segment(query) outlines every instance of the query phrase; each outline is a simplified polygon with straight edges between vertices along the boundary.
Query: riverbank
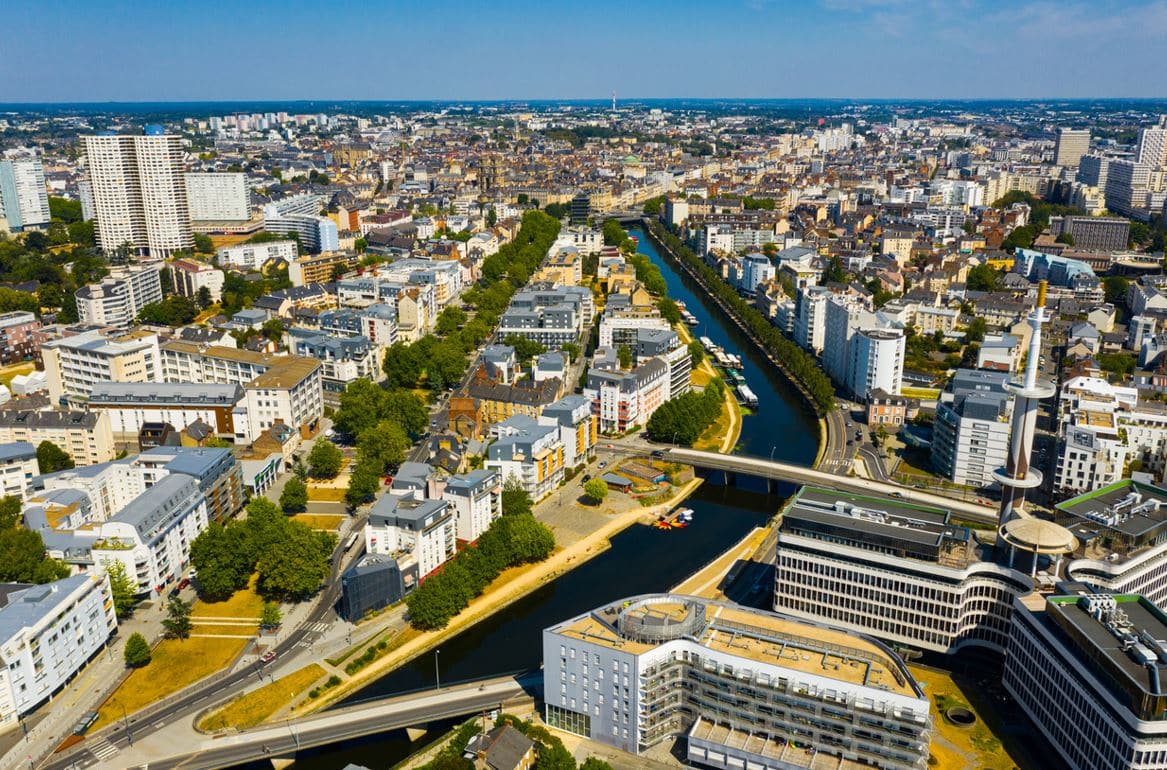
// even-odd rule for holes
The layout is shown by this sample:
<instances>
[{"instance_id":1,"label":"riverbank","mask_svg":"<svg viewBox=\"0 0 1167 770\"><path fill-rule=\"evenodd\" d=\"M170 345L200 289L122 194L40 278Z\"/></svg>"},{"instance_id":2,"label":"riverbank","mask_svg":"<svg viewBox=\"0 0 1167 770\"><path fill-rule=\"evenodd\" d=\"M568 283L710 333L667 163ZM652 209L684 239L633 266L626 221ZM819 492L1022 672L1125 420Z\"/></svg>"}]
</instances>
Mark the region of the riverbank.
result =
<instances>
[{"instance_id":1,"label":"riverbank","mask_svg":"<svg viewBox=\"0 0 1167 770\"><path fill-rule=\"evenodd\" d=\"M718 437L720 418L693 444L693 448L709 451L717 451L723 454L730 453L736 445L741 433L742 412L728 385L725 389L723 413L728 417L723 436ZM704 377L691 377L694 385L704 385L714 378L720 377L706 356L694 371L695 375L699 373ZM682 342L687 345L695 339L686 326L678 323L675 328Z\"/></svg>"}]
</instances>

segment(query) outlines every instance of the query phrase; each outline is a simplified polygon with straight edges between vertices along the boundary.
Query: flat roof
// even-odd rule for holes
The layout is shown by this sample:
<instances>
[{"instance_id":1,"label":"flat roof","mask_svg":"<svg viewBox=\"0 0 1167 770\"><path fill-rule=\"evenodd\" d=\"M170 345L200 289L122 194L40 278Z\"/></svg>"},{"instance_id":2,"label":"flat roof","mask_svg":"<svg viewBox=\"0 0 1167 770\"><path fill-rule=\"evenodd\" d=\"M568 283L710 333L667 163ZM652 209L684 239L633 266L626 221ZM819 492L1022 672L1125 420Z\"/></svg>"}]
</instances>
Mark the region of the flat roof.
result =
<instances>
[{"instance_id":1,"label":"flat roof","mask_svg":"<svg viewBox=\"0 0 1167 770\"><path fill-rule=\"evenodd\" d=\"M944 537L964 529L948 524L950 513L944 509L905 503L892 498L861 495L806 486L790 500L782 515L839 526L844 525L858 532L870 533L926 545L938 545Z\"/></svg>"},{"instance_id":2,"label":"flat roof","mask_svg":"<svg viewBox=\"0 0 1167 770\"><path fill-rule=\"evenodd\" d=\"M1128 479L1122 479L1112 484L1059 503L1054 508L1075 520L1089 522L1093 525L1116 532L1131 538L1146 536L1167 525L1167 489L1162 488ZM1072 526L1073 522L1065 522L1063 517L1062 522Z\"/></svg>"},{"instance_id":3,"label":"flat roof","mask_svg":"<svg viewBox=\"0 0 1167 770\"><path fill-rule=\"evenodd\" d=\"M248 383L248 387L255 388L275 388L280 389L294 387L307 378L321 366L320 360L301 356L287 356L272 364L269 369L256 377Z\"/></svg>"}]
</instances>

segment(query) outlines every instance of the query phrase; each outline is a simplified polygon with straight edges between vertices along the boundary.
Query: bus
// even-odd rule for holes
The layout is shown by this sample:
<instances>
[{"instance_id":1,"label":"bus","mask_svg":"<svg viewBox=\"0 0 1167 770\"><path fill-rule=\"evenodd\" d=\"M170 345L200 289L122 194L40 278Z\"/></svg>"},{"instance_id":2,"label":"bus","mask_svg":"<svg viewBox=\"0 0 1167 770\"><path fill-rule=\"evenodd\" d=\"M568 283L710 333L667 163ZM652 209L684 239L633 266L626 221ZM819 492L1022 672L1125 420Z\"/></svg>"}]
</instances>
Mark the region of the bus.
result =
<instances>
[{"instance_id":1,"label":"bus","mask_svg":"<svg viewBox=\"0 0 1167 770\"><path fill-rule=\"evenodd\" d=\"M360 537L360 533L354 532L346 540L344 546L344 551L347 552L355 545Z\"/></svg>"}]
</instances>

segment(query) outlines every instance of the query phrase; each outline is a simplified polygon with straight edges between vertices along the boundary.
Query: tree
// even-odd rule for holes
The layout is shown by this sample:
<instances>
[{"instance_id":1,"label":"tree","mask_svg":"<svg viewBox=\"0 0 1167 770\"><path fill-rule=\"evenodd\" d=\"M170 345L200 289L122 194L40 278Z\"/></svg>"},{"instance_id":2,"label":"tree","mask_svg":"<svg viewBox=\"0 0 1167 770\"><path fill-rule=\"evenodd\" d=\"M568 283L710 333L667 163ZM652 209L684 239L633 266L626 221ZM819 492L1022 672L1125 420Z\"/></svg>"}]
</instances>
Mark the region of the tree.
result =
<instances>
[{"instance_id":1,"label":"tree","mask_svg":"<svg viewBox=\"0 0 1167 770\"><path fill-rule=\"evenodd\" d=\"M505 480L501 501L503 515L532 514L532 500L518 479L512 476Z\"/></svg>"},{"instance_id":2,"label":"tree","mask_svg":"<svg viewBox=\"0 0 1167 770\"><path fill-rule=\"evenodd\" d=\"M632 351L628 345L620 345L617 349L617 356L621 369L630 369L633 361Z\"/></svg>"},{"instance_id":3,"label":"tree","mask_svg":"<svg viewBox=\"0 0 1167 770\"><path fill-rule=\"evenodd\" d=\"M330 571L330 557L335 544L335 536L326 532L318 532L299 522L287 520L280 540L261 552L256 566L259 574L258 587L263 596L283 598L303 598L316 592L323 584Z\"/></svg>"},{"instance_id":4,"label":"tree","mask_svg":"<svg viewBox=\"0 0 1167 770\"><path fill-rule=\"evenodd\" d=\"M380 474L387 466L399 466L404 460L410 444L403 428L394 421L383 420L360 435L357 442L358 461L368 462L372 468L377 468Z\"/></svg>"},{"instance_id":5,"label":"tree","mask_svg":"<svg viewBox=\"0 0 1167 770\"><path fill-rule=\"evenodd\" d=\"M1033 243L1039 233L1039 229L1033 224L1016 227L1012 230L1002 243L1002 249L1009 251L1013 251L1017 248L1029 248Z\"/></svg>"},{"instance_id":6,"label":"tree","mask_svg":"<svg viewBox=\"0 0 1167 770\"><path fill-rule=\"evenodd\" d=\"M705 357L705 351L700 341L693 340L688 343L688 348L690 355L692 368L695 369L702 363Z\"/></svg>"},{"instance_id":7,"label":"tree","mask_svg":"<svg viewBox=\"0 0 1167 770\"><path fill-rule=\"evenodd\" d=\"M847 275L838 256L833 256L823 274L823 283L847 283Z\"/></svg>"},{"instance_id":8,"label":"tree","mask_svg":"<svg viewBox=\"0 0 1167 770\"><path fill-rule=\"evenodd\" d=\"M628 239L628 234L616 219L608 219L604 221L602 228L602 233L605 245L612 246L618 246Z\"/></svg>"},{"instance_id":9,"label":"tree","mask_svg":"<svg viewBox=\"0 0 1167 770\"><path fill-rule=\"evenodd\" d=\"M366 252L368 245L366 238L356 238L354 241L354 250L359 254L363 254Z\"/></svg>"},{"instance_id":10,"label":"tree","mask_svg":"<svg viewBox=\"0 0 1167 770\"><path fill-rule=\"evenodd\" d=\"M498 218L497 213L494 206L492 205L487 209L486 220L487 228L493 228L496 226Z\"/></svg>"},{"instance_id":11,"label":"tree","mask_svg":"<svg viewBox=\"0 0 1167 770\"><path fill-rule=\"evenodd\" d=\"M194 233L193 238L194 248L197 253L204 254L215 254L215 247L213 241L209 236L201 233Z\"/></svg>"},{"instance_id":12,"label":"tree","mask_svg":"<svg viewBox=\"0 0 1167 770\"><path fill-rule=\"evenodd\" d=\"M127 668L139 668L147 665L151 662L152 651L145 637L140 632L133 632L127 640L123 653L124 663Z\"/></svg>"},{"instance_id":13,"label":"tree","mask_svg":"<svg viewBox=\"0 0 1167 770\"><path fill-rule=\"evenodd\" d=\"M1068 232L1062 232L1056 237L1055 241L1058 243L1065 244L1071 246L1075 245L1075 240L1072 234Z\"/></svg>"},{"instance_id":14,"label":"tree","mask_svg":"<svg viewBox=\"0 0 1167 770\"><path fill-rule=\"evenodd\" d=\"M349 506L354 507L373 500L381 484L381 474L384 468L378 468L375 461L358 461L350 475L349 484L345 497L346 502Z\"/></svg>"},{"instance_id":15,"label":"tree","mask_svg":"<svg viewBox=\"0 0 1167 770\"><path fill-rule=\"evenodd\" d=\"M106 571L110 584L115 613L120 620L126 618L131 614L136 603L137 586L131 581L124 564L119 560L110 560L106 565Z\"/></svg>"},{"instance_id":16,"label":"tree","mask_svg":"<svg viewBox=\"0 0 1167 770\"><path fill-rule=\"evenodd\" d=\"M524 336L513 333L507 335L502 342L507 345L514 348L517 360L521 362L526 362L546 351L545 347L542 343Z\"/></svg>"},{"instance_id":17,"label":"tree","mask_svg":"<svg viewBox=\"0 0 1167 770\"><path fill-rule=\"evenodd\" d=\"M189 637L192 625L191 620L191 605L180 598L176 597L170 600L167 605L167 616L162 622L167 638L185 639Z\"/></svg>"},{"instance_id":18,"label":"tree","mask_svg":"<svg viewBox=\"0 0 1167 770\"><path fill-rule=\"evenodd\" d=\"M282 620L282 614L277 603L268 601L263 604L260 621L260 626L269 629L279 626Z\"/></svg>"},{"instance_id":19,"label":"tree","mask_svg":"<svg viewBox=\"0 0 1167 770\"><path fill-rule=\"evenodd\" d=\"M49 440L44 440L38 446L36 452L38 467L41 474L53 473L58 471L71 469L75 467L74 462L70 455Z\"/></svg>"},{"instance_id":20,"label":"tree","mask_svg":"<svg viewBox=\"0 0 1167 770\"><path fill-rule=\"evenodd\" d=\"M15 527L20 523L22 516L22 505L20 497L13 495L8 495L0 499L0 530L7 530Z\"/></svg>"},{"instance_id":21,"label":"tree","mask_svg":"<svg viewBox=\"0 0 1167 770\"><path fill-rule=\"evenodd\" d=\"M592 478L584 484L584 493L596 504L603 502L609 492L607 483L602 478Z\"/></svg>"},{"instance_id":22,"label":"tree","mask_svg":"<svg viewBox=\"0 0 1167 770\"><path fill-rule=\"evenodd\" d=\"M205 310L213 304L213 298L210 290L208 287L204 286L199 288L196 297L196 302L199 308Z\"/></svg>"},{"instance_id":23,"label":"tree","mask_svg":"<svg viewBox=\"0 0 1167 770\"><path fill-rule=\"evenodd\" d=\"M442 336L447 336L456 332L466 324L468 318L466 312L456 305L449 305L441 311L434 326L435 332Z\"/></svg>"},{"instance_id":24,"label":"tree","mask_svg":"<svg viewBox=\"0 0 1167 770\"><path fill-rule=\"evenodd\" d=\"M0 582L29 583L43 584L67 577L71 571L63 562L47 557L41 532L15 526L0 531Z\"/></svg>"},{"instance_id":25,"label":"tree","mask_svg":"<svg viewBox=\"0 0 1167 770\"><path fill-rule=\"evenodd\" d=\"M575 343L568 342L560 345L560 350L568 356L569 362L573 362L579 359L581 351L580 346Z\"/></svg>"},{"instance_id":26,"label":"tree","mask_svg":"<svg viewBox=\"0 0 1167 770\"><path fill-rule=\"evenodd\" d=\"M232 521L228 528L217 522L212 523L191 542L191 562L198 572L197 588L201 597L209 601L221 601L227 599L236 591L246 586L254 567L256 557L245 523Z\"/></svg>"},{"instance_id":27,"label":"tree","mask_svg":"<svg viewBox=\"0 0 1167 770\"><path fill-rule=\"evenodd\" d=\"M149 304L142 307L138 314L139 323L170 326L175 327L190 324L199 315L199 308L192 299L179 295L172 295L159 302Z\"/></svg>"},{"instance_id":28,"label":"tree","mask_svg":"<svg viewBox=\"0 0 1167 770\"><path fill-rule=\"evenodd\" d=\"M968 276L966 282L966 288L971 291L991 292L997 289L1001 276L1000 273L987 263L983 263L977 265L969 270Z\"/></svg>"},{"instance_id":29,"label":"tree","mask_svg":"<svg viewBox=\"0 0 1167 770\"><path fill-rule=\"evenodd\" d=\"M1127 278L1120 276L1109 276L1103 279L1103 285L1106 301L1111 304L1116 306L1125 305L1130 282Z\"/></svg>"},{"instance_id":30,"label":"tree","mask_svg":"<svg viewBox=\"0 0 1167 770\"><path fill-rule=\"evenodd\" d=\"M680 310L674 301L667 297L661 297L657 303L657 307L661 314L661 317L673 325L680 323L682 318Z\"/></svg>"},{"instance_id":31,"label":"tree","mask_svg":"<svg viewBox=\"0 0 1167 770\"><path fill-rule=\"evenodd\" d=\"M284 513L289 514L305 511L308 500L307 488L304 482L296 476L293 475L285 485L280 495L279 504Z\"/></svg>"},{"instance_id":32,"label":"tree","mask_svg":"<svg viewBox=\"0 0 1167 770\"><path fill-rule=\"evenodd\" d=\"M969 342L980 342L984 340L987 326L984 318L978 316L973 318L969 324L966 331L966 340Z\"/></svg>"},{"instance_id":33,"label":"tree","mask_svg":"<svg viewBox=\"0 0 1167 770\"><path fill-rule=\"evenodd\" d=\"M318 440L313 447L308 457L309 475L316 479L331 479L336 477L341 469L344 458L340 450L329 441Z\"/></svg>"}]
</instances>

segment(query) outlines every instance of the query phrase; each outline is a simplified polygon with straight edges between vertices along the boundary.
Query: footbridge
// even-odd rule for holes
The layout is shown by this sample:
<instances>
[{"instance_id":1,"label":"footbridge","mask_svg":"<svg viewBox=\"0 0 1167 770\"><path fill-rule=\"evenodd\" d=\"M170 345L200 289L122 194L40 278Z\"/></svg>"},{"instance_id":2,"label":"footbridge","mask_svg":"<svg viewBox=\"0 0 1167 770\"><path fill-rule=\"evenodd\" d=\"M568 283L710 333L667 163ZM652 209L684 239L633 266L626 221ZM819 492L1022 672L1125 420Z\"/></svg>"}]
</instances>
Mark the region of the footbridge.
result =
<instances>
[{"instance_id":1,"label":"footbridge","mask_svg":"<svg viewBox=\"0 0 1167 770\"><path fill-rule=\"evenodd\" d=\"M656 450L663 459L704 469L751 476L768 480L812 485L850 492L888 496L923 505L946 508L959 518L994 524L998 521L995 508L955 499L894 484L856 477L833 474L803 466L743 455L717 453L678 447Z\"/></svg>"},{"instance_id":2,"label":"footbridge","mask_svg":"<svg viewBox=\"0 0 1167 770\"><path fill-rule=\"evenodd\" d=\"M292 764L297 751L401 728L423 727L432 722L471 715L521 704L542 686L542 671L533 671L368 701L235 733L202 736L173 747L173 754L143 745L118 747L123 766L147 766L152 770L211 770L267 759L277 768ZM49 767L80 768L107 766L84 750L52 763Z\"/></svg>"}]
</instances>

